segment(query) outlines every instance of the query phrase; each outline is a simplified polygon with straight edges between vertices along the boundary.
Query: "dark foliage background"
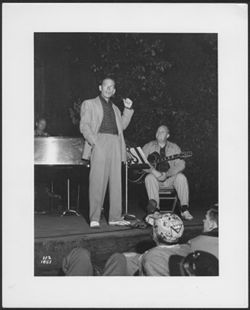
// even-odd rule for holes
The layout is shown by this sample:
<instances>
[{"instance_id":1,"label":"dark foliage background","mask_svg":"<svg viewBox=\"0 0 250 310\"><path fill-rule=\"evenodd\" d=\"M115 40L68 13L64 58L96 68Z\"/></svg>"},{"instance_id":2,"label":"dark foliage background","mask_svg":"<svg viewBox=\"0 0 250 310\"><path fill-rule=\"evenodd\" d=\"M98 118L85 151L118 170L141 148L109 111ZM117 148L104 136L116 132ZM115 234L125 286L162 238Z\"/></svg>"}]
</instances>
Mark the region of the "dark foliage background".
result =
<instances>
[{"instance_id":1,"label":"dark foliage background","mask_svg":"<svg viewBox=\"0 0 250 310\"><path fill-rule=\"evenodd\" d=\"M122 109L122 98L129 97L134 101L135 114L125 134L127 140L141 145L153 139L157 127L161 124L167 124L170 128L171 135L170 140L176 143L184 150L189 150L193 151L193 157L187 160L186 172L190 184L192 199L204 199L214 201L218 201L218 105L217 82L217 34L186 34L88 33L36 33L34 38L35 58L35 118L42 116L47 119L49 134L56 136L79 136L79 110L82 100L98 95L98 82L105 75L112 75L116 81L117 91L113 101Z\"/></svg>"}]
</instances>

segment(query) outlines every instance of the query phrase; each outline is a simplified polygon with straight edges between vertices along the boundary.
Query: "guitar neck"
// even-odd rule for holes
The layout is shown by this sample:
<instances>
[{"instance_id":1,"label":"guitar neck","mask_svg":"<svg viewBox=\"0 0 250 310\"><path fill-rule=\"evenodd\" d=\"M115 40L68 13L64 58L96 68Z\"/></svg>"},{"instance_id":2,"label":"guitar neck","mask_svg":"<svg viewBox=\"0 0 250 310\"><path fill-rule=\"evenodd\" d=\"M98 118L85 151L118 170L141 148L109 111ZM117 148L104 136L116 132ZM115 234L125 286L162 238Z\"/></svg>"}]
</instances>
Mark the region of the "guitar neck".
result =
<instances>
[{"instance_id":1,"label":"guitar neck","mask_svg":"<svg viewBox=\"0 0 250 310\"><path fill-rule=\"evenodd\" d=\"M178 159L182 156L179 155L173 155L169 156L165 157L167 158L161 159L164 161L169 161L173 160Z\"/></svg>"},{"instance_id":2,"label":"guitar neck","mask_svg":"<svg viewBox=\"0 0 250 310\"><path fill-rule=\"evenodd\" d=\"M181 159L185 158L190 157L192 156L191 152L183 152L183 153L171 155L164 158L160 159L158 163L165 162L165 161L169 161L181 158Z\"/></svg>"}]
</instances>

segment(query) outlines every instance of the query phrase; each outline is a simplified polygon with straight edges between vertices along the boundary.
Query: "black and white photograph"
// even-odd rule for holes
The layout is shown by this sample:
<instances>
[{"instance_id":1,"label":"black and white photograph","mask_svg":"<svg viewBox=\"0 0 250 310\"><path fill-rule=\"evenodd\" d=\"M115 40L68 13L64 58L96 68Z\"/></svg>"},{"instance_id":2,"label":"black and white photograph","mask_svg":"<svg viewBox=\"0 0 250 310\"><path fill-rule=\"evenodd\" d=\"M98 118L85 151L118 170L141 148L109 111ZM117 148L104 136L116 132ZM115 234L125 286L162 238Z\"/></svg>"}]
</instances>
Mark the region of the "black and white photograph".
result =
<instances>
[{"instance_id":1,"label":"black and white photograph","mask_svg":"<svg viewBox=\"0 0 250 310\"><path fill-rule=\"evenodd\" d=\"M197 266L201 276L219 276L218 256L219 248L218 228L219 218L218 195L218 106L217 83L217 34L97 33L34 33L35 81L35 225L35 275L57 275L61 268L65 276L79 276L101 274L109 276L132 276L136 274L152 276L170 276L169 259L171 255L188 256L197 259L206 253L213 255L211 264ZM139 147L146 159L140 163L136 155ZM114 257L114 267L107 267ZM133 254L131 263L129 257Z\"/></svg>"},{"instance_id":2,"label":"black and white photograph","mask_svg":"<svg viewBox=\"0 0 250 310\"><path fill-rule=\"evenodd\" d=\"M7 269L21 258L18 276L12 271L4 277L5 306L64 307L119 307L123 306L134 307L150 306L159 307L243 307L248 304L247 291L247 228L247 9L247 5L163 4L34 4L5 5L3 23L3 115L3 150L4 176L3 235L4 239L3 264ZM27 16L28 24L17 30L21 16ZM29 301L26 286L33 291L34 301ZM217 23L208 22L210 16L217 16ZM229 293L218 293L227 284ZM46 301L38 293L48 291ZM183 292L179 297L177 292L183 285ZM160 296L156 301L149 292ZM233 32L229 21L235 20ZM150 25L148 16L153 17ZM15 55L13 63L10 55ZM15 303L12 298L18 296Z\"/></svg>"}]
</instances>

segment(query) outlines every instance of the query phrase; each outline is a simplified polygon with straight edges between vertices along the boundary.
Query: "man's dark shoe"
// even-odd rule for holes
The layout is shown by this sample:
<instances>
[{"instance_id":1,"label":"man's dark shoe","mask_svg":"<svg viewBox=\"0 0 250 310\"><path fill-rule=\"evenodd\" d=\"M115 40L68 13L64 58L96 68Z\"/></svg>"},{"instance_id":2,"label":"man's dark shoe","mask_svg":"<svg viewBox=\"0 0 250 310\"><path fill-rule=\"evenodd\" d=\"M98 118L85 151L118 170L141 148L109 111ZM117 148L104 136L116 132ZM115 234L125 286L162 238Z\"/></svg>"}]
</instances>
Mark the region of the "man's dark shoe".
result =
<instances>
[{"instance_id":1,"label":"man's dark shoe","mask_svg":"<svg viewBox=\"0 0 250 310\"><path fill-rule=\"evenodd\" d=\"M157 209L157 203L154 199L150 199L147 206L146 205L146 210L147 214L151 214L155 212Z\"/></svg>"}]
</instances>

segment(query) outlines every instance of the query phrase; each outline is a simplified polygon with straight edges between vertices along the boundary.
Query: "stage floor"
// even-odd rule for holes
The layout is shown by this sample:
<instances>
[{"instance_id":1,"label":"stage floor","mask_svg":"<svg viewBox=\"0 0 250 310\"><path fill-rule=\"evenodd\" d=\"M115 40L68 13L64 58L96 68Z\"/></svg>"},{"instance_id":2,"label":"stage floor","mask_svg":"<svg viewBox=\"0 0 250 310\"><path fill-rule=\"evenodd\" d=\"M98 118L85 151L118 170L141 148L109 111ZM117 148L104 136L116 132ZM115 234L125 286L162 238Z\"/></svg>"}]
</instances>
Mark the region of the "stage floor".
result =
<instances>
[{"instance_id":1,"label":"stage floor","mask_svg":"<svg viewBox=\"0 0 250 310\"><path fill-rule=\"evenodd\" d=\"M134 230L131 227L109 226L106 219L104 215L102 217L100 223L101 224L100 228L90 228L87 220L82 215L78 216L65 216L49 214L35 214L35 240L47 238L63 237L87 234L113 233L117 231ZM191 211L194 218L192 221L184 221L185 228L190 228L194 226L198 226L202 225L202 220L204 217L204 207L199 208L199 206L194 206ZM132 203L128 209L130 213L135 215L139 219L143 219L146 213L137 206L135 207Z\"/></svg>"}]
</instances>

